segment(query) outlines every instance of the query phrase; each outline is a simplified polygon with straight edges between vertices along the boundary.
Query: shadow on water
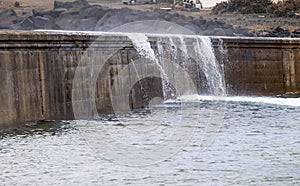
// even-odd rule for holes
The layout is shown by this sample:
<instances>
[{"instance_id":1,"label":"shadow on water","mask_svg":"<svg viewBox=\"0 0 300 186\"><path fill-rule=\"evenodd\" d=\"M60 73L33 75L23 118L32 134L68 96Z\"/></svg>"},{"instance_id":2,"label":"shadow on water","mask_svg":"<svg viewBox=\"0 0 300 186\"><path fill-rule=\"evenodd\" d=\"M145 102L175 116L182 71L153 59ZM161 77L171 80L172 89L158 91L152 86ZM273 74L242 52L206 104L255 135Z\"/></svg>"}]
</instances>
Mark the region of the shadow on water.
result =
<instances>
[{"instance_id":1,"label":"shadow on water","mask_svg":"<svg viewBox=\"0 0 300 186\"><path fill-rule=\"evenodd\" d=\"M27 137L35 135L60 135L71 130L75 130L75 128L70 122L64 121L56 121L42 120L44 121L39 121L35 123L28 124L21 128L12 129L8 130L0 130L0 140L7 137L11 137L18 136Z\"/></svg>"}]
</instances>

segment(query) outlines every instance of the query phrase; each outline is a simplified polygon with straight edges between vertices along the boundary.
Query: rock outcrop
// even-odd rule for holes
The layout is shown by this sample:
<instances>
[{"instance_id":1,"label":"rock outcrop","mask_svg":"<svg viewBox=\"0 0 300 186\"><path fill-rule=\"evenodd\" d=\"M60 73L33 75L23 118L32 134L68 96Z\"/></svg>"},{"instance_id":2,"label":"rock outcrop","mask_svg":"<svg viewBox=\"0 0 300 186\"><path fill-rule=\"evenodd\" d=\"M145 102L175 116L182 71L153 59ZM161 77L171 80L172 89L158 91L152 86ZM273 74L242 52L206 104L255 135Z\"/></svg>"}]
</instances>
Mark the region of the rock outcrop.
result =
<instances>
[{"instance_id":1,"label":"rock outcrop","mask_svg":"<svg viewBox=\"0 0 300 186\"><path fill-rule=\"evenodd\" d=\"M159 10L149 11L142 11L126 8L116 9L112 9L98 5L92 5L87 2L87 0L77 0L73 2L66 2L54 1L54 8L50 10L44 9L33 9L31 13L26 12L18 16L13 9L6 9L0 12L0 29L28 30L41 29L66 30L91 31L109 31L115 28L132 22L148 20L156 20L169 22L179 25L192 32L199 35L220 36L254 36L277 37L299 37L299 31L295 31L295 33L289 33L285 30L276 29L261 33L262 32L251 32L246 28L236 27L216 18L212 19L208 19L203 17L198 17L186 16L176 13L171 13Z\"/></svg>"},{"instance_id":2,"label":"rock outcrop","mask_svg":"<svg viewBox=\"0 0 300 186\"><path fill-rule=\"evenodd\" d=\"M189 16L190 17L178 14L172 14L168 12L156 10L152 11L140 11L127 8L117 9L111 9L98 5L91 5L85 0L77 0L73 2L65 2L55 1L53 10L49 10L33 9L31 13L25 13L19 16L11 9L4 10L0 13L1 29L13 29L24 30L43 29L66 30L97 31L108 31L114 28L131 22L147 20L157 20L170 22L182 26L196 34L207 35L224 35L229 36L240 35L251 36L251 34L244 30L236 29L231 25L229 25L224 22L217 20L207 20L201 16L197 18Z\"/></svg>"}]
</instances>

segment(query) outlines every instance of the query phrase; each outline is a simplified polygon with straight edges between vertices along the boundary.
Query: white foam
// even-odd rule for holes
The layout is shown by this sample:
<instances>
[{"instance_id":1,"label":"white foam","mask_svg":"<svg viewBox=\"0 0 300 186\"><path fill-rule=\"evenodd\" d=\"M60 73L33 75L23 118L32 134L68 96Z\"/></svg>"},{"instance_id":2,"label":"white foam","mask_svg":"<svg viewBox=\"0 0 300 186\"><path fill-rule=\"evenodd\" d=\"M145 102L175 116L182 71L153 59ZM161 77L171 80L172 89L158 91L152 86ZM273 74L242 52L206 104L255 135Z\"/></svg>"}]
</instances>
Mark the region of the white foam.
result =
<instances>
[{"instance_id":1,"label":"white foam","mask_svg":"<svg viewBox=\"0 0 300 186\"><path fill-rule=\"evenodd\" d=\"M217 101L236 102L240 102L259 103L265 104L280 105L285 106L300 107L300 98L284 98L264 97L249 97L245 96L225 97L212 96L192 95L185 95L178 98L182 101L198 101L202 100L213 101Z\"/></svg>"}]
</instances>

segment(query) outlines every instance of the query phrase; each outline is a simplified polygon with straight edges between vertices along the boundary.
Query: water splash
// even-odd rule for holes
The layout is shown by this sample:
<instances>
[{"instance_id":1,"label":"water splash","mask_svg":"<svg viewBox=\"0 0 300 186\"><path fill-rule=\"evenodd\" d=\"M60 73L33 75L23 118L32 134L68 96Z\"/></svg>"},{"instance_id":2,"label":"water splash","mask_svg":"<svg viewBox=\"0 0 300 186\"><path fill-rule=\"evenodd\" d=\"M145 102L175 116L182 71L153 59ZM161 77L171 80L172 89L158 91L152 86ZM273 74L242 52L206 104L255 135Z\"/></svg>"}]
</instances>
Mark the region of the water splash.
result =
<instances>
[{"instance_id":1,"label":"water splash","mask_svg":"<svg viewBox=\"0 0 300 186\"><path fill-rule=\"evenodd\" d=\"M182 52L183 58L184 58L184 62L187 62L188 58L188 52L187 48L186 43L184 40L184 37L182 36L178 36L180 41L180 46L179 47Z\"/></svg>"},{"instance_id":2,"label":"water splash","mask_svg":"<svg viewBox=\"0 0 300 186\"><path fill-rule=\"evenodd\" d=\"M197 56L198 64L199 64L201 69L203 70L206 77L207 83L210 90L210 94L217 96L225 96L226 90L225 91L224 77L222 74L221 69L218 63L217 62L211 42L210 38L208 37L199 37L195 39L195 51Z\"/></svg>"},{"instance_id":3,"label":"water splash","mask_svg":"<svg viewBox=\"0 0 300 186\"><path fill-rule=\"evenodd\" d=\"M155 63L159 69L162 78L163 94L164 98L167 98L168 87L167 85L169 84L168 77L163 67L159 62L156 56L154 51L151 46L150 41L149 43L148 38L145 34L139 33L130 34L129 32L128 36L129 38L132 42L134 46L134 47L141 57L143 57ZM138 76L140 75L138 74L137 74Z\"/></svg>"},{"instance_id":4,"label":"water splash","mask_svg":"<svg viewBox=\"0 0 300 186\"><path fill-rule=\"evenodd\" d=\"M185 95L180 97L181 102L198 102L199 100L208 101L215 101L232 102L243 103L241 102L248 103L255 103L263 105L283 106L292 107L300 107L300 99L298 98L287 98L267 97L258 97L240 96L226 97L214 96L194 95ZM171 100L168 102L177 101L175 100Z\"/></svg>"},{"instance_id":5,"label":"water splash","mask_svg":"<svg viewBox=\"0 0 300 186\"><path fill-rule=\"evenodd\" d=\"M131 40L133 44L135 49L136 49L139 54L140 55L146 58L151 60L156 61L156 57L154 51L151 46L150 43L149 41L148 43L148 37L144 34L137 33L133 34L128 34L129 39Z\"/></svg>"},{"instance_id":6,"label":"water splash","mask_svg":"<svg viewBox=\"0 0 300 186\"><path fill-rule=\"evenodd\" d=\"M224 76L222 72L222 69L216 59L210 38L209 37L189 36L178 35L166 36L159 36L160 40L156 43L157 45L157 51L155 52L151 46L150 42L148 41L148 37L144 34L129 34L128 36L132 41L134 47L140 56L155 62L159 68L163 78L162 77L163 92L165 99L167 94L169 78L176 78L176 68L168 69L164 66L164 60L167 59L171 61L172 63L176 63L189 74L191 70L196 72L198 75L196 82L202 81L199 74L201 73L204 75L205 83L208 89L206 94L216 96L225 96L226 92L224 80ZM191 69L191 61L195 61L197 69ZM190 94L188 90L185 90L186 94ZM171 74L168 72L172 70ZM191 84L194 82L190 82Z\"/></svg>"}]
</instances>

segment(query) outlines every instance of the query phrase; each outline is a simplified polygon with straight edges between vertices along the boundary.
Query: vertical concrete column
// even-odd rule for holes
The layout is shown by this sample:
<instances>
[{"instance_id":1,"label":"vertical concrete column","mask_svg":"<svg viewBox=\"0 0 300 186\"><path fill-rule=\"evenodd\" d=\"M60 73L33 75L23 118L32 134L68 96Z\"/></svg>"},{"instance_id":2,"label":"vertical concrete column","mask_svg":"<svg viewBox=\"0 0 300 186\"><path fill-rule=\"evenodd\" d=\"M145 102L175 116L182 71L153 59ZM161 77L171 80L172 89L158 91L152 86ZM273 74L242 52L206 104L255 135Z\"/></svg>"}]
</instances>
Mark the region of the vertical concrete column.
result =
<instances>
[{"instance_id":1,"label":"vertical concrete column","mask_svg":"<svg viewBox=\"0 0 300 186\"><path fill-rule=\"evenodd\" d=\"M296 81L295 64L294 55L292 50L290 49L286 49L284 50L283 51L283 60L284 77L286 89L286 92L292 92L296 91Z\"/></svg>"}]
</instances>

